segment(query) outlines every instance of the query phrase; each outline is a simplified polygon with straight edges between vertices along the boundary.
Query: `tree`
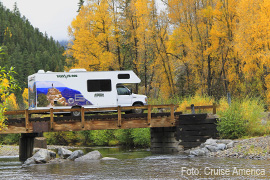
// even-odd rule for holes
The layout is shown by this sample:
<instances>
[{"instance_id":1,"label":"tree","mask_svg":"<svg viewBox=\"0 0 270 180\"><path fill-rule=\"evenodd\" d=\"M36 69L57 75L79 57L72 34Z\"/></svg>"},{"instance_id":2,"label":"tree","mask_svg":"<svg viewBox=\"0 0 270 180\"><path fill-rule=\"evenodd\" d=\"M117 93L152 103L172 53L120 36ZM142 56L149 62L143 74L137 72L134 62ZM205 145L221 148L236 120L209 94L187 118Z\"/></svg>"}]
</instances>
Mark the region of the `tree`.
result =
<instances>
[{"instance_id":1,"label":"tree","mask_svg":"<svg viewBox=\"0 0 270 180\"><path fill-rule=\"evenodd\" d=\"M5 112L10 101L15 98L14 94L11 96L10 96L13 91L18 88L16 84L16 81L13 76L15 72L13 68L11 68L7 71L4 67L0 67L0 98L1 102L0 107L0 130L7 126L5 124L6 117L4 116L4 112ZM2 47L0 47L0 53L2 53Z\"/></svg>"}]
</instances>

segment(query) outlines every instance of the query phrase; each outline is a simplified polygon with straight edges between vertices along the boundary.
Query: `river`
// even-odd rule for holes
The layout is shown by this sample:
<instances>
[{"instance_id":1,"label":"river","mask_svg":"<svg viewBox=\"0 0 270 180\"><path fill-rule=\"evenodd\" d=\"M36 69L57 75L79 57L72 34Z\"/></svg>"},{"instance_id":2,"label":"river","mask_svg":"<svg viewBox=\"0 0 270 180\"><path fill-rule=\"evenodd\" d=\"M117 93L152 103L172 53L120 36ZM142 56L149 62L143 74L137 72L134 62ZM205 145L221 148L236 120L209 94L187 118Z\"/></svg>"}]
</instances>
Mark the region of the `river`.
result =
<instances>
[{"instance_id":1,"label":"river","mask_svg":"<svg viewBox=\"0 0 270 180\"><path fill-rule=\"evenodd\" d=\"M119 160L83 162L77 162L71 161L58 164L48 164L34 165L24 168L21 167L22 163L18 161L18 157L0 157L0 178L3 179L59 179L270 179L270 161L262 160L250 160L242 159L220 158L198 157L190 157L184 154L162 155L153 154L148 150L129 150L118 148L96 148L92 149L83 149L86 151L99 150L104 157L115 157Z\"/></svg>"}]
</instances>

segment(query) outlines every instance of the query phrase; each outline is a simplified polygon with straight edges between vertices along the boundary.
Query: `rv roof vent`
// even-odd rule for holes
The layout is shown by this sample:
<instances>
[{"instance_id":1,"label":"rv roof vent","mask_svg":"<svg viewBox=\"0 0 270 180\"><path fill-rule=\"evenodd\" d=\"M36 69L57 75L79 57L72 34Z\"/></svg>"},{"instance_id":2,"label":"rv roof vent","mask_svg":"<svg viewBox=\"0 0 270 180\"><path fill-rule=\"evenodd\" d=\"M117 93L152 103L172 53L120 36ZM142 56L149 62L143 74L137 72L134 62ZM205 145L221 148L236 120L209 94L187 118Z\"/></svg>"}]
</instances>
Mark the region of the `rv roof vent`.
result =
<instances>
[{"instance_id":1,"label":"rv roof vent","mask_svg":"<svg viewBox=\"0 0 270 180\"><path fill-rule=\"evenodd\" d=\"M38 70L37 74L38 73L45 73L45 71L43 70Z\"/></svg>"},{"instance_id":2,"label":"rv roof vent","mask_svg":"<svg viewBox=\"0 0 270 180\"><path fill-rule=\"evenodd\" d=\"M86 69L82 69L84 68L80 69L72 69L68 72L86 72Z\"/></svg>"},{"instance_id":3,"label":"rv roof vent","mask_svg":"<svg viewBox=\"0 0 270 180\"><path fill-rule=\"evenodd\" d=\"M52 71L48 71L45 73L54 73Z\"/></svg>"}]
</instances>

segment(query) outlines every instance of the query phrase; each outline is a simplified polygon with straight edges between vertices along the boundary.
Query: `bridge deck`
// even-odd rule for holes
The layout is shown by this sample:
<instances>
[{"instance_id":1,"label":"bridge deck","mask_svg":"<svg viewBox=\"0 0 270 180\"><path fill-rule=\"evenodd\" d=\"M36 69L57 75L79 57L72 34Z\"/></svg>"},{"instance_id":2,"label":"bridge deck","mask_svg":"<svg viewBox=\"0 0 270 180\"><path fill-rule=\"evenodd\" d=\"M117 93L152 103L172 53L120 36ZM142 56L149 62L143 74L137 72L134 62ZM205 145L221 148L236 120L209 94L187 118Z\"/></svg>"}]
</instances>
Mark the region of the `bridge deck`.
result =
<instances>
[{"instance_id":1,"label":"bridge deck","mask_svg":"<svg viewBox=\"0 0 270 180\"><path fill-rule=\"evenodd\" d=\"M19 133L34 133L45 132L68 131L95 130L112 129L144 128L149 127L174 127L176 119L178 118L181 113L179 112L174 112L176 105L147 105L149 106L133 107L102 108L94 109L88 109L82 108L80 109L81 113L80 117L67 116L61 117L55 117L54 112L66 112L79 111L77 109L57 109L35 110L11 111L5 113L5 115L23 115L25 118L18 118L14 119L10 118L6 121L7 126L4 130L0 131L0 134ZM109 115L85 115L86 112L93 111L109 111L114 109L118 113ZM122 111L125 110L136 109L147 109L148 112L144 114L122 114ZM152 113L152 108L163 108L171 110L167 113ZM30 118L32 114L38 114L41 113L50 113L49 117L37 118Z\"/></svg>"}]
</instances>

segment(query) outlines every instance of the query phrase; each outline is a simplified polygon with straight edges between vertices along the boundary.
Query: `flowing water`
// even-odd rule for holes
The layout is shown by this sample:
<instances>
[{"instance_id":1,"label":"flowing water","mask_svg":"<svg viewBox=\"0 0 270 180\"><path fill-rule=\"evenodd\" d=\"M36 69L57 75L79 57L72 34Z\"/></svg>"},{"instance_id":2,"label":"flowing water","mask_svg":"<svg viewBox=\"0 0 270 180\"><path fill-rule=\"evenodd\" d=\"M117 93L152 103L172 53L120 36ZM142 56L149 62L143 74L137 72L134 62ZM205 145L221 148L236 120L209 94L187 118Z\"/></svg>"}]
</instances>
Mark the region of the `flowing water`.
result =
<instances>
[{"instance_id":1,"label":"flowing water","mask_svg":"<svg viewBox=\"0 0 270 180\"><path fill-rule=\"evenodd\" d=\"M119 160L83 162L78 162L70 161L58 164L50 164L34 165L24 168L21 167L22 163L18 161L18 157L0 157L0 179L270 179L270 161L262 160L250 160L242 159L220 158L198 157L189 157L183 154L173 155L156 155L147 150L124 150L120 148L96 148L90 150L99 150L104 157L115 157Z\"/></svg>"}]
</instances>

